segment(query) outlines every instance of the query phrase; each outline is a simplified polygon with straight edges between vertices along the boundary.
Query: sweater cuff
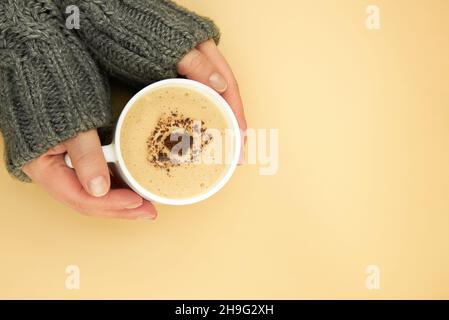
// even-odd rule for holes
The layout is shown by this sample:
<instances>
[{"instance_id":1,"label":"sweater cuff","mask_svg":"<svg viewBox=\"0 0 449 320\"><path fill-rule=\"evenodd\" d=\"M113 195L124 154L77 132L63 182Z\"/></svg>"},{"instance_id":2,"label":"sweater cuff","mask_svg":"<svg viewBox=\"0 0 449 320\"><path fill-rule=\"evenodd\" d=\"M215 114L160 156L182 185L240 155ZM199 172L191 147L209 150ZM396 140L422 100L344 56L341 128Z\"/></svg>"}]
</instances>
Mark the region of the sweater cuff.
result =
<instances>
[{"instance_id":1,"label":"sweater cuff","mask_svg":"<svg viewBox=\"0 0 449 320\"><path fill-rule=\"evenodd\" d=\"M31 181L23 172L22 168L26 163L40 156L53 147L81 132L106 125L110 122L111 117L108 88L104 78L99 73L92 59L78 47L70 43L56 40L52 38L47 41L33 40L28 41L24 46L18 46L13 49L0 49L0 128L4 137L6 162L8 170L12 175L23 181Z\"/></svg>"},{"instance_id":2,"label":"sweater cuff","mask_svg":"<svg viewBox=\"0 0 449 320\"><path fill-rule=\"evenodd\" d=\"M161 79L177 77L176 63L186 54L199 44L209 39L214 39L218 44L219 38L219 30L211 20L196 14L167 0L98 0L94 1L84 0L60 0L63 5L76 4L80 10L80 28L77 32L91 51L96 60L112 75L128 82L139 84L147 84Z\"/></svg>"}]
</instances>

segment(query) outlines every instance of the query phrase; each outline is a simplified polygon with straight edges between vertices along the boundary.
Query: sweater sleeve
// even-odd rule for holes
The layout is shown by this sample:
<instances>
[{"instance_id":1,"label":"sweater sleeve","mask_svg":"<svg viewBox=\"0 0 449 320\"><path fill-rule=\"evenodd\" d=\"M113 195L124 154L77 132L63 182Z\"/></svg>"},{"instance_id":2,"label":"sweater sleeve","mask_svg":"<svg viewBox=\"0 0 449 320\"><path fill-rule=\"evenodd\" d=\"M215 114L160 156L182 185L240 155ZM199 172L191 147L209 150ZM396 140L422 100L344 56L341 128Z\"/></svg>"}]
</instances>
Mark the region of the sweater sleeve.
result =
<instances>
[{"instance_id":1,"label":"sweater sleeve","mask_svg":"<svg viewBox=\"0 0 449 320\"><path fill-rule=\"evenodd\" d=\"M56 0L64 13L68 5L76 5L80 11L80 27L77 32L82 40L90 49L92 54L103 68L111 75L134 84L147 84L161 79L177 77L176 63L187 53L199 44L209 39L219 40L219 30L210 19L200 16L167 0Z\"/></svg>"},{"instance_id":2,"label":"sweater sleeve","mask_svg":"<svg viewBox=\"0 0 449 320\"><path fill-rule=\"evenodd\" d=\"M5 143L5 157L8 170L14 176L25 181L30 180L21 170L24 164L38 157L54 146L74 136L79 132L109 124L111 116L108 87L105 79L99 72L95 63L81 42L66 29L59 11L52 0L1 0L0 5L0 127Z\"/></svg>"}]
</instances>

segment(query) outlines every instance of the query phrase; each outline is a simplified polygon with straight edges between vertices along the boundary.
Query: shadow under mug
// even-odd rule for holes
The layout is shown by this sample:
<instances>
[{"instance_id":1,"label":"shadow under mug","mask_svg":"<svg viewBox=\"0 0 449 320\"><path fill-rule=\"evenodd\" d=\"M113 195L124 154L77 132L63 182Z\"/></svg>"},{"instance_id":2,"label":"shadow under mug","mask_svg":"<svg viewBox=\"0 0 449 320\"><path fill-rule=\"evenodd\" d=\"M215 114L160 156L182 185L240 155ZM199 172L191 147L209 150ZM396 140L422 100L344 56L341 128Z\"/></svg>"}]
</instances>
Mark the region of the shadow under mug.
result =
<instances>
[{"instance_id":1,"label":"shadow under mug","mask_svg":"<svg viewBox=\"0 0 449 320\"><path fill-rule=\"evenodd\" d=\"M108 163L112 164L114 171L118 174L122 181L138 194L147 200L162 204L171 205L187 205L196 203L204 200L210 197L219 191L230 179L234 172L239 161L241 145L241 135L237 120L231 108L221 95L209 87L201 83L192 80L182 79L167 79L151 84L144 88L131 98L126 105L121 113L115 128L113 142L109 145L102 147L105 159ZM136 102L143 96L153 91L165 87L183 87L197 92L210 99L214 104L221 111L230 127L232 133L233 147L231 160L224 173L220 179L205 192L195 196L187 198L170 198L160 196L141 186L133 177L129 171L125 163L121 153L120 141L121 131L126 116ZM65 160L67 166L73 168L70 158L66 153Z\"/></svg>"}]
</instances>

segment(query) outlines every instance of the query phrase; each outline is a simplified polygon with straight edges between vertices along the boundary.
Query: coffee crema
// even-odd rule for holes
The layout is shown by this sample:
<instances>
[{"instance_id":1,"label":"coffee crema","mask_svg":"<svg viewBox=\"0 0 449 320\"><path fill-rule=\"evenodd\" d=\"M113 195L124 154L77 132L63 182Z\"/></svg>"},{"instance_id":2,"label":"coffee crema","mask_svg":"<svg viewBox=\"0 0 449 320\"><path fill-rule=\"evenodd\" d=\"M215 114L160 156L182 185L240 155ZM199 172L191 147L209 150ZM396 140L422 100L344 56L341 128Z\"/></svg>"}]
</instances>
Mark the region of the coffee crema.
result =
<instances>
[{"instance_id":1,"label":"coffee crema","mask_svg":"<svg viewBox=\"0 0 449 320\"><path fill-rule=\"evenodd\" d=\"M233 148L225 138L230 126L222 111L209 98L198 92L185 87L171 86L157 89L142 96L134 103L124 120L120 135L122 156L128 170L136 181L144 188L153 193L160 196L173 199L179 199L188 198L199 195L207 191L221 179L230 165L226 159Z\"/></svg>"}]
</instances>

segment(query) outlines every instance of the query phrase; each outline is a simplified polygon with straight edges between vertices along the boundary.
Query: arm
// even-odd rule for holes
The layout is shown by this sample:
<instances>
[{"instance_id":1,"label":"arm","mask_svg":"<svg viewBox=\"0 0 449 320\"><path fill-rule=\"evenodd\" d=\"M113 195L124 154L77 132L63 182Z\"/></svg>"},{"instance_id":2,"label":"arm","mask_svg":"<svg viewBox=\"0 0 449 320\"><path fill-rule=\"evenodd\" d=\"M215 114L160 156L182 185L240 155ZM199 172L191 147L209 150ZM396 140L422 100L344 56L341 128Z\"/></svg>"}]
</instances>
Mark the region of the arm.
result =
<instances>
[{"instance_id":1,"label":"arm","mask_svg":"<svg viewBox=\"0 0 449 320\"><path fill-rule=\"evenodd\" d=\"M149 203L144 203L141 198L130 190L120 189L109 192L110 180L108 169L101 152L99 138L95 128L110 124L111 118L108 85L82 43L65 28L60 13L51 0L1 0L0 8L0 128L5 140L7 168L12 175L24 181L33 180L55 198L78 211L99 216L132 218L141 217L155 217L155 208ZM74 155L77 163L75 172L64 165L63 155L65 150Z\"/></svg>"}]
</instances>

